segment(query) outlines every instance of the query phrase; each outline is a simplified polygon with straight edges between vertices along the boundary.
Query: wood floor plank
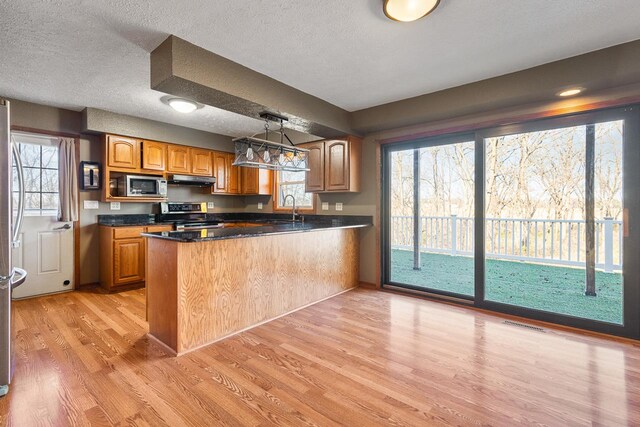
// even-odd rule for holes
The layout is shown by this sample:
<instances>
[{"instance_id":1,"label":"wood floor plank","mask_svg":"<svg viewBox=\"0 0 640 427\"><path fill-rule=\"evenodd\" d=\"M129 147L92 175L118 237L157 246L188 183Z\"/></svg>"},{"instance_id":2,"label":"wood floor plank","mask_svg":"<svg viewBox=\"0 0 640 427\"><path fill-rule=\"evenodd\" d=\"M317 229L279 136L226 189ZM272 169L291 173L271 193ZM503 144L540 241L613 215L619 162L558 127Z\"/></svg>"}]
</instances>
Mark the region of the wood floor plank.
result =
<instances>
[{"instance_id":1,"label":"wood floor plank","mask_svg":"<svg viewBox=\"0 0 640 427\"><path fill-rule=\"evenodd\" d=\"M106 295L88 290L15 302L15 376L8 396L0 399L0 425L23 426L57 425L198 426L220 425L241 426L300 425L312 426L531 425L570 426L604 425L640 425L640 343L548 328L542 332L506 325L503 318L468 309L369 289L358 289L312 306L230 338L176 358L147 337L144 289Z\"/></svg>"}]
</instances>

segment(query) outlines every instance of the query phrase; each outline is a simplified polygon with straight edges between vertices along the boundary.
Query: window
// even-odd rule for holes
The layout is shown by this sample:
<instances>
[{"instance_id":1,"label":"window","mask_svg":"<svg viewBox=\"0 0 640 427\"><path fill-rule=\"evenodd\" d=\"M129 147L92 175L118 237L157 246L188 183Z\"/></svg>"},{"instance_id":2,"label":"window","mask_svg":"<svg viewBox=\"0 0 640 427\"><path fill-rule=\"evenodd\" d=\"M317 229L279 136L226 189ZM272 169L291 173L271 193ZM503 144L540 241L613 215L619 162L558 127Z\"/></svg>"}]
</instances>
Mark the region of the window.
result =
<instances>
[{"instance_id":1,"label":"window","mask_svg":"<svg viewBox=\"0 0 640 427\"><path fill-rule=\"evenodd\" d=\"M14 136L13 140L18 143L18 148L23 167L25 190L25 215L32 216L56 216L58 211L59 196L58 175L58 148L53 143L53 138L19 134ZM15 210L17 206L19 196L18 187L17 168L13 165L13 205Z\"/></svg>"},{"instance_id":2,"label":"window","mask_svg":"<svg viewBox=\"0 0 640 427\"><path fill-rule=\"evenodd\" d=\"M292 198L286 198L287 195L292 195L295 199L297 209L314 211L314 193L305 193L305 180L306 172L275 171L276 190L274 200L274 210L290 210L293 204Z\"/></svg>"}]
</instances>

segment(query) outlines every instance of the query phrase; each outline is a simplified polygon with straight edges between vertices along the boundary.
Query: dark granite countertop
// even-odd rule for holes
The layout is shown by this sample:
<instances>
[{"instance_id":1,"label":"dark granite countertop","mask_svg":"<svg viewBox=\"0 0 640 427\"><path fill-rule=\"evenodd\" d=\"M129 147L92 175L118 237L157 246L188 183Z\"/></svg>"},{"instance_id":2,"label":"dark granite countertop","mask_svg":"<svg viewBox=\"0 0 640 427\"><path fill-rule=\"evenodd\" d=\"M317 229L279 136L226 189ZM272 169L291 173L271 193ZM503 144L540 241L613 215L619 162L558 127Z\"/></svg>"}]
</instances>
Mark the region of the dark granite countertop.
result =
<instances>
[{"instance_id":1,"label":"dark granite countertop","mask_svg":"<svg viewBox=\"0 0 640 427\"><path fill-rule=\"evenodd\" d=\"M327 219L316 219L319 215L313 215L314 218L305 217L305 222L293 222L280 219L262 219L265 225L246 227L215 228L198 231L179 231L146 233L142 235L151 238L157 238L181 242L197 242L228 239L255 237L265 235L271 235L295 233L342 228L358 228L372 226L372 216L341 216L337 218L333 216L327 216ZM261 222L259 220L243 219L237 221Z\"/></svg>"},{"instance_id":2,"label":"dark granite countertop","mask_svg":"<svg viewBox=\"0 0 640 427\"><path fill-rule=\"evenodd\" d=\"M98 215L98 224L111 227L143 226L159 224L156 220L156 215L152 214L117 214L115 215Z\"/></svg>"}]
</instances>

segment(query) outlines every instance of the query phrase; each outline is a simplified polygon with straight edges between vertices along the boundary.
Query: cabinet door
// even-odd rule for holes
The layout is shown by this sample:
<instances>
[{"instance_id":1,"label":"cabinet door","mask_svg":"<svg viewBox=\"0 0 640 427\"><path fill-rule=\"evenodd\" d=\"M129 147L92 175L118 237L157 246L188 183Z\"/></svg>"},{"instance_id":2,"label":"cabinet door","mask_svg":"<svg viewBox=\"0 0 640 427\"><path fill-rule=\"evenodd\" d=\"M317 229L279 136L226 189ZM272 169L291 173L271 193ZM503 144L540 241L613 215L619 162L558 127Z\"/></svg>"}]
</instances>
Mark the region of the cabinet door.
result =
<instances>
[{"instance_id":1,"label":"cabinet door","mask_svg":"<svg viewBox=\"0 0 640 427\"><path fill-rule=\"evenodd\" d=\"M166 167L166 144L158 142L142 140L141 142L142 146L142 168L144 169L158 171L164 171Z\"/></svg>"},{"instance_id":2,"label":"cabinet door","mask_svg":"<svg viewBox=\"0 0 640 427\"><path fill-rule=\"evenodd\" d=\"M143 237L118 240L114 240L113 256L113 267L114 265L113 281L115 285L139 282L144 281L145 271L145 262L144 239Z\"/></svg>"},{"instance_id":3,"label":"cabinet door","mask_svg":"<svg viewBox=\"0 0 640 427\"><path fill-rule=\"evenodd\" d=\"M242 194L258 194L258 169L249 167L241 167L241 189Z\"/></svg>"},{"instance_id":4,"label":"cabinet door","mask_svg":"<svg viewBox=\"0 0 640 427\"><path fill-rule=\"evenodd\" d=\"M167 168L168 172L178 173L189 174L191 169L190 166L190 161L189 148L185 146L173 145L168 145Z\"/></svg>"},{"instance_id":5,"label":"cabinet door","mask_svg":"<svg viewBox=\"0 0 640 427\"><path fill-rule=\"evenodd\" d=\"M306 179L305 184L306 192L317 192L325 190L324 176L325 172L325 145L324 141L323 141L300 145L304 148L309 149L308 158L308 166L310 170L306 172Z\"/></svg>"},{"instance_id":6,"label":"cabinet door","mask_svg":"<svg viewBox=\"0 0 640 427\"><path fill-rule=\"evenodd\" d=\"M192 148L190 149L191 159L191 174L196 175L209 176L213 176L213 170L211 150Z\"/></svg>"},{"instance_id":7,"label":"cabinet door","mask_svg":"<svg viewBox=\"0 0 640 427\"><path fill-rule=\"evenodd\" d=\"M133 138L129 138L111 135L107 135L107 163L109 167L132 169L139 169L139 159L138 155L139 151L139 141Z\"/></svg>"},{"instance_id":8,"label":"cabinet door","mask_svg":"<svg viewBox=\"0 0 640 427\"><path fill-rule=\"evenodd\" d=\"M325 191L349 191L349 145L348 141L340 140L330 140L325 142Z\"/></svg>"},{"instance_id":9,"label":"cabinet door","mask_svg":"<svg viewBox=\"0 0 640 427\"><path fill-rule=\"evenodd\" d=\"M216 182L212 189L214 193L228 193L228 173L227 168L228 158L227 153L223 152L218 152L214 151L212 154L213 160L213 171Z\"/></svg>"},{"instance_id":10,"label":"cabinet door","mask_svg":"<svg viewBox=\"0 0 640 427\"><path fill-rule=\"evenodd\" d=\"M235 158L235 153L227 153L227 192L231 194L239 194L241 191L241 168L233 165Z\"/></svg>"}]
</instances>

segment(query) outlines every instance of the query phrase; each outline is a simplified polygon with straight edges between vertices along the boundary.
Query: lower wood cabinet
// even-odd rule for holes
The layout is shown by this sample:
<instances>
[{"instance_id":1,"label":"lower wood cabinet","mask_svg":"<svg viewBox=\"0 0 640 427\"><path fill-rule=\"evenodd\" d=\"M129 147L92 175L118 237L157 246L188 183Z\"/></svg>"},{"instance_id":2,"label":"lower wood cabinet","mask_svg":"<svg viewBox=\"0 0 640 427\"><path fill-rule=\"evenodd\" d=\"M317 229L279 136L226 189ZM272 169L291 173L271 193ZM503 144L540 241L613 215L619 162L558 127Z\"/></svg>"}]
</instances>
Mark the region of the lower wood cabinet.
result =
<instances>
[{"instance_id":1,"label":"lower wood cabinet","mask_svg":"<svg viewBox=\"0 0 640 427\"><path fill-rule=\"evenodd\" d=\"M154 225L148 226L114 227L100 226L100 285L109 290L116 290L121 287L130 287L136 285L144 285L145 273L146 240L140 233L147 232L172 231L172 225Z\"/></svg>"}]
</instances>

